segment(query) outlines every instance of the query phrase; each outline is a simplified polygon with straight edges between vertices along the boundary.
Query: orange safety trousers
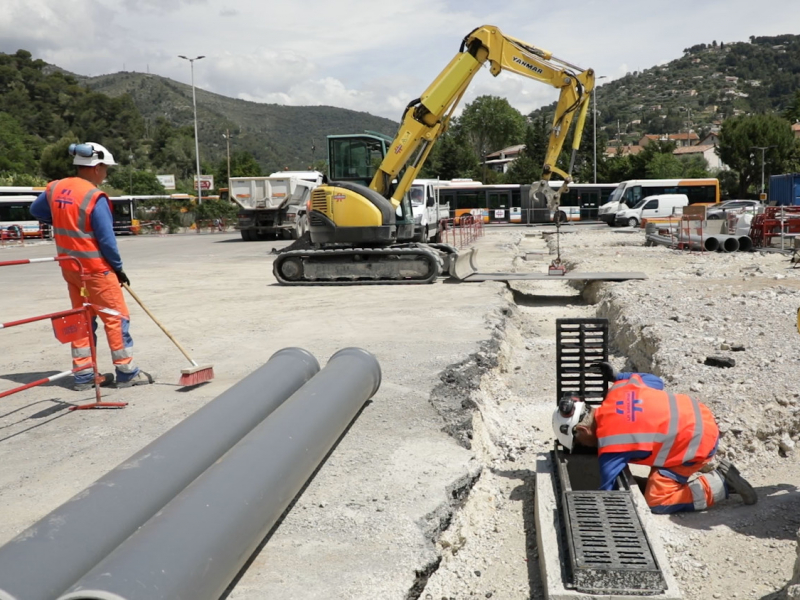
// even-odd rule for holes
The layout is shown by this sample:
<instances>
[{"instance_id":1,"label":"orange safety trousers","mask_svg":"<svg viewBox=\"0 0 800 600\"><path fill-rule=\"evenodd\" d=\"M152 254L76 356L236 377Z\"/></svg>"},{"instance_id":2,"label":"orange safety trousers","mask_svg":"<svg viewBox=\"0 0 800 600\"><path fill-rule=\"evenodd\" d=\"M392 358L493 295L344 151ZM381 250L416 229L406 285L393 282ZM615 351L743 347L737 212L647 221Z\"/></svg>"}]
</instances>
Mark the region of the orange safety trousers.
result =
<instances>
[{"instance_id":1,"label":"orange safety trousers","mask_svg":"<svg viewBox=\"0 0 800 600\"><path fill-rule=\"evenodd\" d=\"M93 331L96 332L97 322L95 317L99 316L103 323L116 372L116 381L128 381L139 372L133 361L133 341L129 333L129 312L118 280L115 274L109 271L88 274L85 283L81 280L79 272L62 269L62 274L67 283L72 306L76 308L83 306L84 299L81 295L81 289L84 284L88 295L86 299L91 305ZM85 338L71 343L73 368L83 367L91 363L91 355L89 339ZM93 377L92 371L88 369L75 374L76 383L91 382Z\"/></svg>"},{"instance_id":2,"label":"orange safety trousers","mask_svg":"<svg viewBox=\"0 0 800 600\"><path fill-rule=\"evenodd\" d=\"M724 479L717 471L701 474L691 481L687 481L690 477L711 461L713 456L690 466L683 465L666 469L652 468L645 489L645 499L652 512L662 514L679 512L704 510L712 506L717 502L727 497L727 491Z\"/></svg>"}]
</instances>

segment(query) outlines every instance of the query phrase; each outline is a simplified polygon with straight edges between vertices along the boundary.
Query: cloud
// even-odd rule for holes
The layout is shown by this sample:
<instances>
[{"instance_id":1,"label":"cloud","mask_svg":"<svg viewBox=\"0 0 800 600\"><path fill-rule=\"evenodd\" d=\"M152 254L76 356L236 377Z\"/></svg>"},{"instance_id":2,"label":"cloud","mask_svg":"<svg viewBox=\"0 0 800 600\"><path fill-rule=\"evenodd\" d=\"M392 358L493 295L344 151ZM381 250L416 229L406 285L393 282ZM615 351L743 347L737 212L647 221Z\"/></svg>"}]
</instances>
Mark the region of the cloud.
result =
<instances>
[{"instance_id":1,"label":"cloud","mask_svg":"<svg viewBox=\"0 0 800 600\"><path fill-rule=\"evenodd\" d=\"M774 35L800 27L795 0L771 0L770 12L747 0L677 0L643 10L637 0L576 0L573 4L548 7L532 6L529 0L512 0L491 4L470 0L406 0L402 3L367 0L304 0L292 3L267 3L260 0L86 0L79 10L64 0L4 0L0 18L0 51L13 52L22 47L42 59L81 75L97 75L125 69L152 72L189 84L190 71L177 54L208 57L195 65L195 84L226 96L297 105L329 104L364 111L398 120L407 103L421 94L457 52L463 36L479 25L494 24L507 34L552 51L557 57L607 76L606 83L630 70L644 70L665 59L680 58L683 48L710 40L743 41L750 35ZM464 104L485 93L504 97L523 114L556 99L557 91L545 84L506 74L494 79L483 69L465 95Z\"/></svg>"}]
</instances>

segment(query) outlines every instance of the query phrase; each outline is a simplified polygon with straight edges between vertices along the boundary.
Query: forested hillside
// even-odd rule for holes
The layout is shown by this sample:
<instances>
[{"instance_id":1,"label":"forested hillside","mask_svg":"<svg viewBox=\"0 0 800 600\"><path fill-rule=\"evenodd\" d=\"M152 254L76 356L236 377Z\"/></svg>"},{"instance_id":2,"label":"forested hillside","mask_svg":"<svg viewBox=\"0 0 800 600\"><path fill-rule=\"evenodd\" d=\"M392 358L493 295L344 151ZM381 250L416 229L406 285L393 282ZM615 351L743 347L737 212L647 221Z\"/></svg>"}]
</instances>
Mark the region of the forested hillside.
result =
<instances>
[{"instance_id":1,"label":"forested hillside","mask_svg":"<svg viewBox=\"0 0 800 600\"><path fill-rule=\"evenodd\" d=\"M5 183L27 184L64 176L72 172L66 149L71 142L94 141L107 145L123 168L116 170L127 180L145 172L175 174L184 189L191 189L195 167L192 97L191 87L154 75L126 73L87 78L68 73L33 57L28 51L21 50L14 54L0 54L0 175ZM314 162L319 169L326 156L325 138L328 134L355 133L367 129L395 135L397 122L364 113L331 107L295 107L261 104L228 98L197 89L200 153L204 173L214 173L223 186L226 172L226 141L222 134L230 130L234 175L264 174L285 168L305 169Z\"/></svg>"},{"instance_id":2,"label":"forested hillside","mask_svg":"<svg viewBox=\"0 0 800 600\"><path fill-rule=\"evenodd\" d=\"M618 131L624 143L633 143L645 134L676 133L692 129L699 134L718 126L727 118L750 113L785 112L792 102L795 92L800 89L800 35L782 35L771 37L751 37L749 42L726 42L717 39L685 49L682 57L666 64L631 73L608 84L598 79L599 88L597 92L598 128L607 132L609 138L616 138ZM555 104L541 109L548 114L554 110Z\"/></svg>"}]
</instances>

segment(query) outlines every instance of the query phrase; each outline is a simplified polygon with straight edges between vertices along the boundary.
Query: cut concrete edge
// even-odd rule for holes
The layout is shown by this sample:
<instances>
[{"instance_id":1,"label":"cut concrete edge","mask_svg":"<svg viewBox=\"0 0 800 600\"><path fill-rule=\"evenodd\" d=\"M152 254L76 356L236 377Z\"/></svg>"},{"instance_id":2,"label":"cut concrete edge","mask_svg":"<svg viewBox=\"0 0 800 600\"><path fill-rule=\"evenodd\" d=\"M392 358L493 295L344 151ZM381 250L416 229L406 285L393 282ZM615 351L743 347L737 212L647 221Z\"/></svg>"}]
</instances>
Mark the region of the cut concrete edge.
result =
<instances>
[{"instance_id":1,"label":"cut concrete edge","mask_svg":"<svg viewBox=\"0 0 800 600\"><path fill-rule=\"evenodd\" d=\"M553 466L549 453L544 453L537 456L534 507L540 568L546 600L600 599L605 600L635 600L639 598L643 600L682 600L682 596L672 572L657 530L658 526L638 487L631 485L633 501L646 533L654 555L662 572L667 588L661 595L622 595L614 594L606 595L586 594L565 588L562 578L562 569L559 548L559 529L553 480Z\"/></svg>"}]
</instances>

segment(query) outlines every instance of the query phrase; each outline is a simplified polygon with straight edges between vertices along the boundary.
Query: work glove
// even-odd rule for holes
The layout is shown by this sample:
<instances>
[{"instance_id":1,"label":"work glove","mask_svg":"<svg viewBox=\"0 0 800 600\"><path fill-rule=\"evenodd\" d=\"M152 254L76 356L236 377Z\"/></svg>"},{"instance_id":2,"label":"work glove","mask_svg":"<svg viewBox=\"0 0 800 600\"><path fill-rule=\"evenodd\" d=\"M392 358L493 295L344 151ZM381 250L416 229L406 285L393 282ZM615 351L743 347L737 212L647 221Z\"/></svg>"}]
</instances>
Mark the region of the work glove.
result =
<instances>
[{"instance_id":1,"label":"work glove","mask_svg":"<svg viewBox=\"0 0 800 600\"><path fill-rule=\"evenodd\" d=\"M603 376L606 381L611 382L616 382L618 374L614 369L612 365L608 362L600 362L594 363L590 366L598 368Z\"/></svg>"},{"instance_id":2,"label":"work glove","mask_svg":"<svg viewBox=\"0 0 800 600\"><path fill-rule=\"evenodd\" d=\"M121 287L124 284L130 285L130 281L128 277L123 270L118 270L120 271L115 271L115 273L119 281Z\"/></svg>"}]
</instances>

